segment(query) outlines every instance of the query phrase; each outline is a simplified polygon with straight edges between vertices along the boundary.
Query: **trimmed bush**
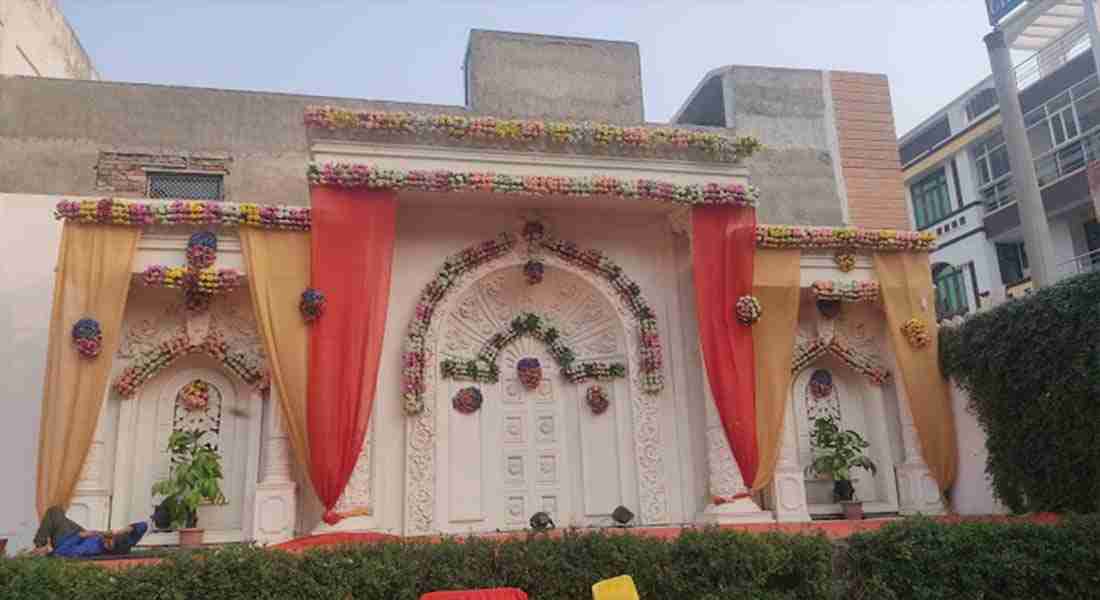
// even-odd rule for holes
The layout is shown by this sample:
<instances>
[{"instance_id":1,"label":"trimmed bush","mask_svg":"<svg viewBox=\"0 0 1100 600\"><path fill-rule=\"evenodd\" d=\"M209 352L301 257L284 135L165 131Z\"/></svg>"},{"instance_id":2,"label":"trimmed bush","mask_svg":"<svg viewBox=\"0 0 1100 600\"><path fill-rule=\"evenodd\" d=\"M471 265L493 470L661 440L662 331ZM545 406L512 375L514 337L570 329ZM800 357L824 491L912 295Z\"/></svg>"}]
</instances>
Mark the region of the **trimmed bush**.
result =
<instances>
[{"instance_id":1,"label":"trimmed bush","mask_svg":"<svg viewBox=\"0 0 1100 600\"><path fill-rule=\"evenodd\" d=\"M877 532L851 536L845 561L846 593L843 598L885 600L903 599L924 600L941 599L978 600L1087 599L1100 597L1100 516L1072 518L1058 525L1040 525L1025 523L967 523L946 525L927 519L914 519L890 525Z\"/></svg>"},{"instance_id":2,"label":"trimmed bush","mask_svg":"<svg viewBox=\"0 0 1100 600\"><path fill-rule=\"evenodd\" d=\"M995 493L1013 512L1071 512L1090 513L1100 511L1100 314L1100 272L1078 276L968 319L958 328L943 328L939 334L942 372L953 379L969 394L970 406L987 435L988 469Z\"/></svg>"},{"instance_id":3,"label":"trimmed bush","mask_svg":"<svg viewBox=\"0 0 1100 600\"><path fill-rule=\"evenodd\" d=\"M643 598L713 600L728 598L791 600L828 599L831 586L831 546L823 536L769 534L761 535L711 529L686 532L674 541L640 536L566 532L559 540L543 536L501 541L474 538L440 543L396 542L312 551L300 556L239 545L206 552L176 554L159 564L112 572L94 564L56 559L27 558L0 560L0 597L11 600L61 598L87 600L255 598L417 600L425 591L502 586L522 587L535 600L583 600L591 597L590 585L601 579L628 573L633 576Z\"/></svg>"}]
</instances>

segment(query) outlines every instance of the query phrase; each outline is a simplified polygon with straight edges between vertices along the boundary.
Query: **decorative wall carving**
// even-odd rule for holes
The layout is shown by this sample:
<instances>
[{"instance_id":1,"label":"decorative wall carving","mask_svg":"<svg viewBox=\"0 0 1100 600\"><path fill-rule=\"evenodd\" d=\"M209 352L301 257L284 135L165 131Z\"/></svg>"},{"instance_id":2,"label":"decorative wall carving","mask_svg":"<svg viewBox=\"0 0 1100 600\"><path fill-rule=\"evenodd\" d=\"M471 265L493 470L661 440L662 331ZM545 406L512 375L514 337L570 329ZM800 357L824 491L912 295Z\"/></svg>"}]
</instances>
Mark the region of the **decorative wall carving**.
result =
<instances>
[{"instance_id":1,"label":"decorative wall carving","mask_svg":"<svg viewBox=\"0 0 1100 600\"><path fill-rule=\"evenodd\" d=\"M626 324L636 322L635 311L625 303L623 296L602 277L568 262L551 251L541 257L546 267L543 283L533 286L527 283L522 270L529 255L514 246L499 258L454 276L449 289L464 291L460 294L449 294L439 304L424 337L424 411L407 419L406 487L406 530L410 533L425 533L434 530L436 411L450 402L440 394L438 362L445 357L472 357L488 337L521 312L537 312L554 321L579 358L608 359L618 356L626 360L631 392L634 439L642 519L646 522L667 521L670 505L665 481L657 396L645 389L641 374L640 336L627 333L637 329ZM519 356L511 356L519 345L513 345L503 353L501 369L513 367ZM523 435L526 426L517 423L514 433L505 425L505 435ZM508 502L520 507L525 501L522 495Z\"/></svg>"}]
</instances>

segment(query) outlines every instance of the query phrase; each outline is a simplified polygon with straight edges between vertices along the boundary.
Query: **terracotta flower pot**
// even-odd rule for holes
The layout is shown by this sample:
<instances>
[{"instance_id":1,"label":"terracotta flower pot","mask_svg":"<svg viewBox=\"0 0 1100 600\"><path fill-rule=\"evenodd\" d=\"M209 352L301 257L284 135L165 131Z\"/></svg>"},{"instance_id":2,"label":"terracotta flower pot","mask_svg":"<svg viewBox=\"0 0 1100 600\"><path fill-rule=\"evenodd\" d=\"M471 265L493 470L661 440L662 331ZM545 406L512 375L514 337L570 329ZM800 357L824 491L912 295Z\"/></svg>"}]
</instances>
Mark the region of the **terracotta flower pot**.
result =
<instances>
[{"instance_id":1,"label":"terracotta flower pot","mask_svg":"<svg viewBox=\"0 0 1100 600\"><path fill-rule=\"evenodd\" d=\"M864 518L863 501L843 501L841 504L844 514L845 520L863 520Z\"/></svg>"},{"instance_id":2,"label":"terracotta flower pot","mask_svg":"<svg viewBox=\"0 0 1100 600\"><path fill-rule=\"evenodd\" d=\"M200 548L203 544L204 529L199 528L181 528L179 531L179 546L182 548Z\"/></svg>"}]
</instances>

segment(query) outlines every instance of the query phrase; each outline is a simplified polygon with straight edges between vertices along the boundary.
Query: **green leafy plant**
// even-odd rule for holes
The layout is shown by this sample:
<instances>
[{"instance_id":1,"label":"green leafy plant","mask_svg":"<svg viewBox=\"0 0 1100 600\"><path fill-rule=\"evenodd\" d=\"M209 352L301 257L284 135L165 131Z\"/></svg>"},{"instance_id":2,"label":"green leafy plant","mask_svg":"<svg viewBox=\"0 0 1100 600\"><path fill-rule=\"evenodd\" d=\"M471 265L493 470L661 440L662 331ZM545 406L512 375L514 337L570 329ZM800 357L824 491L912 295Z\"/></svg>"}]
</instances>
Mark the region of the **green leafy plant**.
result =
<instances>
[{"instance_id":1,"label":"green leafy plant","mask_svg":"<svg viewBox=\"0 0 1100 600\"><path fill-rule=\"evenodd\" d=\"M1100 417L1100 271L1072 277L968 318L961 326L941 328L939 338L941 367L944 375L950 377L968 394L970 410L986 433L987 470L997 497L1013 512L1069 512L1092 513L1100 510Z\"/></svg>"},{"instance_id":2,"label":"green leafy plant","mask_svg":"<svg viewBox=\"0 0 1100 600\"><path fill-rule=\"evenodd\" d=\"M840 429L835 417L829 416L816 418L811 435L811 442L814 449L814 459L806 469L807 473L832 478L838 485L834 487L834 492L842 502L852 500L851 473L852 469L861 468L876 474L876 465L863 453L870 445L857 431Z\"/></svg>"},{"instance_id":3,"label":"green leafy plant","mask_svg":"<svg viewBox=\"0 0 1100 600\"><path fill-rule=\"evenodd\" d=\"M220 486L223 476L221 464L221 457L211 444L201 442L204 431L174 431L169 439L167 448L171 455L171 465L168 477L152 485L152 493L165 497L165 504L173 528L192 528L197 526L197 509L202 503L225 504L226 500Z\"/></svg>"}]
</instances>

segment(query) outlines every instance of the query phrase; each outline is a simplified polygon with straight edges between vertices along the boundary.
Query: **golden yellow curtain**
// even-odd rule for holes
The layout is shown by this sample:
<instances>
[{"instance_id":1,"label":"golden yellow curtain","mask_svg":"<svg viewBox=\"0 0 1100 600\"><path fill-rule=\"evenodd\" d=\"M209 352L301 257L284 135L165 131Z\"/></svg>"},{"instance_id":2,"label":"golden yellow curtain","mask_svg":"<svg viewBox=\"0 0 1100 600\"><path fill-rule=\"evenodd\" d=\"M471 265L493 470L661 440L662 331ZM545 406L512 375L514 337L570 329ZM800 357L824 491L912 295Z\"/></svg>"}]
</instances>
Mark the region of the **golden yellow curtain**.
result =
<instances>
[{"instance_id":1,"label":"golden yellow curtain","mask_svg":"<svg viewBox=\"0 0 1100 600\"><path fill-rule=\"evenodd\" d=\"M875 273L880 285L892 344L921 445L923 458L943 492L954 483L957 467L957 439L948 384L940 372L938 361L938 338L935 314L935 298L928 253L899 252L895 253L875 253L874 258ZM925 323L931 338L931 343L922 348L913 348L900 330L902 325L911 318L917 318Z\"/></svg>"},{"instance_id":2,"label":"golden yellow curtain","mask_svg":"<svg viewBox=\"0 0 1100 600\"><path fill-rule=\"evenodd\" d=\"M296 461L308 473L310 463L306 405L308 381L309 330L299 310L300 295L309 286L311 246L309 233L242 227L239 233L247 266L247 274L257 325L260 331L273 380L278 390L285 425Z\"/></svg>"},{"instance_id":3,"label":"golden yellow curtain","mask_svg":"<svg viewBox=\"0 0 1100 600\"><path fill-rule=\"evenodd\" d=\"M86 225L66 223L63 227L56 270L40 426L37 472L36 506L40 517L53 505L67 507L71 500L93 438L106 392L114 354L119 344L121 327L131 276L131 266L141 232L138 228L103 225ZM91 359L82 357L74 347L71 335L73 325L82 318L92 318L99 322L102 335L102 349L99 356Z\"/></svg>"},{"instance_id":4,"label":"golden yellow curtain","mask_svg":"<svg viewBox=\"0 0 1100 600\"><path fill-rule=\"evenodd\" d=\"M761 317L752 327L752 334L755 365L755 384L757 443L759 451L759 463L752 491L758 491L770 484L773 478L782 440L783 427L791 382L791 364L794 350L799 307L801 251L797 249L775 250L757 249L754 259L753 295L760 301L763 311Z\"/></svg>"}]
</instances>

